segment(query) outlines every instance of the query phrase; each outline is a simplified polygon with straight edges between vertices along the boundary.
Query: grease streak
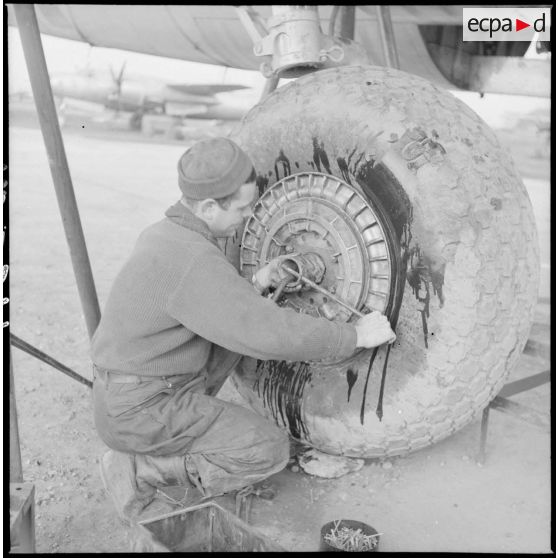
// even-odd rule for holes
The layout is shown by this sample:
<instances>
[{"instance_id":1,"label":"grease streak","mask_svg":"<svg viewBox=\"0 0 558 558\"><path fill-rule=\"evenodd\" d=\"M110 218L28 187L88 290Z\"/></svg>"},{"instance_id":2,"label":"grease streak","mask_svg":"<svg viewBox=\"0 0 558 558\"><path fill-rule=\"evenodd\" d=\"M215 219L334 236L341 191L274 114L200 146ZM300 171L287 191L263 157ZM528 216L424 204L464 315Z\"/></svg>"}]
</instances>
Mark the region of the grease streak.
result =
<instances>
[{"instance_id":1,"label":"grease streak","mask_svg":"<svg viewBox=\"0 0 558 558\"><path fill-rule=\"evenodd\" d=\"M332 174L330 167L329 160L326 152L324 146L324 142L318 143L318 139L315 137L312 138L313 146L313 160L315 165L319 172L322 172L322 165L328 174Z\"/></svg>"},{"instance_id":2,"label":"grease streak","mask_svg":"<svg viewBox=\"0 0 558 558\"><path fill-rule=\"evenodd\" d=\"M257 378L254 387L264 403L270 410L277 423L281 420L283 425L288 428L293 437L300 439L309 435L302 417L302 404L305 388L312 376L309 363L305 362L267 361L258 360L256 370Z\"/></svg>"},{"instance_id":3,"label":"grease streak","mask_svg":"<svg viewBox=\"0 0 558 558\"><path fill-rule=\"evenodd\" d=\"M280 150L280 154L276 159L274 164L274 168L276 177L276 181L278 181L282 178L289 176L291 173L291 167L289 159L286 156L283 150Z\"/></svg>"},{"instance_id":4,"label":"grease streak","mask_svg":"<svg viewBox=\"0 0 558 558\"><path fill-rule=\"evenodd\" d=\"M346 372L346 376L348 385L347 402L351 401L350 400L351 393L354 385L358 377L358 372L354 372L350 367Z\"/></svg>"},{"instance_id":5,"label":"grease streak","mask_svg":"<svg viewBox=\"0 0 558 558\"><path fill-rule=\"evenodd\" d=\"M269 178L263 175L257 175L256 180L256 184L258 191L258 196L262 196L267 188L269 182Z\"/></svg>"},{"instance_id":6,"label":"grease streak","mask_svg":"<svg viewBox=\"0 0 558 558\"><path fill-rule=\"evenodd\" d=\"M345 161L345 159L339 156L336 160L341 173L342 177L348 184L353 185L351 179L351 175L356 175L358 166L365 154L361 152L356 160L357 161L351 161L356 153L357 149L355 146Z\"/></svg>"},{"instance_id":7,"label":"grease streak","mask_svg":"<svg viewBox=\"0 0 558 558\"><path fill-rule=\"evenodd\" d=\"M378 347L375 347L372 352L372 354L369 363L366 379L363 391L363 395L361 403L360 420L361 424L364 424L364 414L365 410L366 402L367 389L370 375L373 365L375 359L378 351Z\"/></svg>"},{"instance_id":8,"label":"grease streak","mask_svg":"<svg viewBox=\"0 0 558 558\"><path fill-rule=\"evenodd\" d=\"M386 353L382 372L380 389L376 411L376 414L380 422L381 422L383 415L383 397L386 378L387 368L390 353L391 349L391 345L388 345Z\"/></svg>"},{"instance_id":9,"label":"grease streak","mask_svg":"<svg viewBox=\"0 0 558 558\"><path fill-rule=\"evenodd\" d=\"M444 301L443 289L444 279L445 263L435 269L433 264L426 256L422 254L419 247L415 246L410 253L409 268L407 272L407 280L415 297L424 306L419 311L421 316L425 348L428 348L428 319L430 315L430 304L431 300L430 285L432 285L433 294L438 297L440 303L440 307L443 307Z\"/></svg>"}]
</instances>

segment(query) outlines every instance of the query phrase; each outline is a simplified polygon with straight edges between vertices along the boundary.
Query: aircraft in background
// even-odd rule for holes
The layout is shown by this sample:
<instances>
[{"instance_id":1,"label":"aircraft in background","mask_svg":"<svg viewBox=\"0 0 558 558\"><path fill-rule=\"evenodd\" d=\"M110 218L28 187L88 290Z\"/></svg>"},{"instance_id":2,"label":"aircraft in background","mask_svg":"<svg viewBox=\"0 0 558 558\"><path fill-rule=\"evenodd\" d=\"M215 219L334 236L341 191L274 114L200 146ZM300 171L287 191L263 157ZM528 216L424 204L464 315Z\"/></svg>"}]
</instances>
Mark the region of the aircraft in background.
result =
<instances>
[{"instance_id":1,"label":"aircraft in background","mask_svg":"<svg viewBox=\"0 0 558 558\"><path fill-rule=\"evenodd\" d=\"M276 33L286 7L267 5L242 6L224 5L106 5L101 9L95 4L35 4L40 32L104 47L123 49L141 53L247 70L257 70L269 63L274 71L272 48L289 46L285 36ZM393 25L393 42L397 49L400 69L418 75L448 89L546 97L550 95L550 59L529 59L524 57L530 42L511 41L495 42L463 42L462 37L462 5L437 5L427 6L395 5L390 8ZM353 63L386 65L385 45L379 26L378 5L344 6L320 5L317 18L322 31L322 44L326 58L344 50L351 54L347 38L353 39L363 50L354 49ZM537 52L550 53L549 41L538 41ZM15 24L11 7L8 4L8 24ZM294 37L292 57L301 42ZM186 94L204 95L196 90L181 90ZM316 67L327 67L326 63L318 62Z\"/></svg>"},{"instance_id":2,"label":"aircraft in background","mask_svg":"<svg viewBox=\"0 0 558 558\"><path fill-rule=\"evenodd\" d=\"M249 88L238 84L199 84L163 83L159 80L142 76L126 76L124 63L117 74L111 67L110 72L93 69L89 67L71 74L59 74L52 77L51 84L54 96L59 100L59 110L62 122L66 108L66 99L98 104L117 113L126 112L131 113L130 126L135 129L140 129L143 117L147 114L167 115L178 120L189 118L216 120L239 120L250 107L245 103L234 102L216 97L221 93L227 93Z\"/></svg>"}]
</instances>

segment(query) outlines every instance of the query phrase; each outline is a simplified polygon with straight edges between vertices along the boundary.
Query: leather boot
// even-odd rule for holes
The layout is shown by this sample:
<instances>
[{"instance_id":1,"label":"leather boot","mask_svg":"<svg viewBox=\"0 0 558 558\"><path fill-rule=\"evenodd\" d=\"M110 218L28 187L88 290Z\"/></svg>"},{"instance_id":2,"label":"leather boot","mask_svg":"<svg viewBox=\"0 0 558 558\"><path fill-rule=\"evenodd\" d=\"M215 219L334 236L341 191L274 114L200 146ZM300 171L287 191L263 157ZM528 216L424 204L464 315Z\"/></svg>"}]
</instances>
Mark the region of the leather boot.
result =
<instances>
[{"instance_id":1,"label":"leather boot","mask_svg":"<svg viewBox=\"0 0 558 558\"><path fill-rule=\"evenodd\" d=\"M129 454L109 449L103 456L101 460L101 475L104 486L111 498L118 514L122 521L129 525L134 522L158 515L162 515L173 511L180 507L197 503L201 498L199 491L189 482L184 463L184 456L158 457L136 454ZM170 485L180 485L178 498L169 497L162 489ZM158 496L166 497L162 502Z\"/></svg>"},{"instance_id":2,"label":"leather boot","mask_svg":"<svg viewBox=\"0 0 558 558\"><path fill-rule=\"evenodd\" d=\"M139 490L144 493L154 488L157 497L165 499L170 502L180 506L187 505L200 500L203 495L190 481L185 465L185 456L164 456L136 455L136 477Z\"/></svg>"},{"instance_id":3,"label":"leather boot","mask_svg":"<svg viewBox=\"0 0 558 558\"><path fill-rule=\"evenodd\" d=\"M129 524L133 518L138 516L145 506L153 500L156 491L154 487L145 485L140 489L136 481L136 467L134 455L113 450L109 450L102 457L100 461L100 471L103 484L105 489L111 498L118 514L122 521Z\"/></svg>"}]
</instances>

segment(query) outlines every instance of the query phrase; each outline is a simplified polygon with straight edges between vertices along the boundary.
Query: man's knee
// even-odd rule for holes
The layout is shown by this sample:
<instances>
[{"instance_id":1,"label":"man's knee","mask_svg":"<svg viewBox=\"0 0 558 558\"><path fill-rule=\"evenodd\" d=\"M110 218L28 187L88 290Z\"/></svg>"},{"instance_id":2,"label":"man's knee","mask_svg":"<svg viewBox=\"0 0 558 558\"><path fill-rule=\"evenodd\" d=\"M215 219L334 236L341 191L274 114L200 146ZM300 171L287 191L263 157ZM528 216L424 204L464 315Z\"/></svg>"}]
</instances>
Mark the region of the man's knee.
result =
<instances>
[{"instance_id":1,"label":"man's knee","mask_svg":"<svg viewBox=\"0 0 558 558\"><path fill-rule=\"evenodd\" d=\"M270 470L277 471L283 469L288 462L290 453L289 438L287 434L272 423L270 423L262 439L262 449L264 449L265 459Z\"/></svg>"},{"instance_id":2,"label":"man's knee","mask_svg":"<svg viewBox=\"0 0 558 558\"><path fill-rule=\"evenodd\" d=\"M277 462L280 462L286 465L289 459L290 451L289 439L287 435L283 432L277 429L279 433L275 441L276 449Z\"/></svg>"}]
</instances>

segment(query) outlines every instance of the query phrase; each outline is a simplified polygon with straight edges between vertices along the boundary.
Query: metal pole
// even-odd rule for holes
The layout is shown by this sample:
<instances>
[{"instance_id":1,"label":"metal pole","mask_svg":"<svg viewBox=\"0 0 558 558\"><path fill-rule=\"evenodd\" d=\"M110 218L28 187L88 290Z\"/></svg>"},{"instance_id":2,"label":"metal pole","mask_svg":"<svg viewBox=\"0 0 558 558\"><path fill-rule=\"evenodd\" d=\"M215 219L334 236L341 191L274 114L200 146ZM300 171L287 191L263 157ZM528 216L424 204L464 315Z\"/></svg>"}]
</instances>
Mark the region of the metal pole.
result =
<instances>
[{"instance_id":1,"label":"metal pole","mask_svg":"<svg viewBox=\"0 0 558 558\"><path fill-rule=\"evenodd\" d=\"M340 30L340 36L347 39L354 40L355 28L355 6L346 5L341 7Z\"/></svg>"},{"instance_id":2,"label":"metal pole","mask_svg":"<svg viewBox=\"0 0 558 558\"><path fill-rule=\"evenodd\" d=\"M100 319L100 310L86 245L58 121L35 12L33 4L13 4L34 97L58 202L67 241L69 246L71 259L89 336L93 335Z\"/></svg>"},{"instance_id":3,"label":"metal pole","mask_svg":"<svg viewBox=\"0 0 558 558\"><path fill-rule=\"evenodd\" d=\"M22 467L20 445L16 405L14 381L13 369L11 351L10 347L9 360L9 375L10 373L9 394L10 430L9 450L10 449L9 479L11 483L23 483Z\"/></svg>"},{"instance_id":4,"label":"metal pole","mask_svg":"<svg viewBox=\"0 0 558 558\"><path fill-rule=\"evenodd\" d=\"M12 345L46 363L77 381L85 385L91 389L93 385L91 381L78 374L66 366L42 351L41 351L18 337L12 333L10 333L10 341Z\"/></svg>"},{"instance_id":5,"label":"metal pole","mask_svg":"<svg viewBox=\"0 0 558 558\"><path fill-rule=\"evenodd\" d=\"M390 11L390 7L378 5L376 8L380 33L385 60L386 65L389 67L399 69L400 66L396 46Z\"/></svg>"},{"instance_id":6,"label":"metal pole","mask_svg":"<svg viewBox=\"0 0 558 558\"><path fill-rule=\"evenodd\" d=\"M335 36L335 25L338 13L340 9L340 6L336 5L334 5L331 13L329 23L328 30L328 34L331 38Z\"/></svg>"},{"instance_id":7,"label":"metal pole","mask_svg":"<svg viewBox=\"0 0 558 558\"><path fill-rule=\"evenodd\" d=\"M550 370L547 370L540 373L536 374L505 384L498 394L498 398L507 398L520 393L537 387L545 383L549 383L551 381Z\"/></svg>"},{"instance_id":8,"label":"metal pole","mask_svg":"<svg viewBox=\"0 0 558 558\"><path fill-rule=\"evenodd\" d=\"M280 79L277 74L273 74L271 77L267 78L261 95L259 101L262 101L277 88Z\"/></svg>"},{"instance_id":9,"label":"metal pole","mask_svg":"<svg viewBox=\"0 0 558 558\"><path fill-rule=\"evenodd\" d=\"M479 463L484 464L486 459L486 444L488 431L488 427L490 408L489 404L483 411L481 425L481 436L480 441L479 454L477 460Z\"/></svg>"}]
</instances>

